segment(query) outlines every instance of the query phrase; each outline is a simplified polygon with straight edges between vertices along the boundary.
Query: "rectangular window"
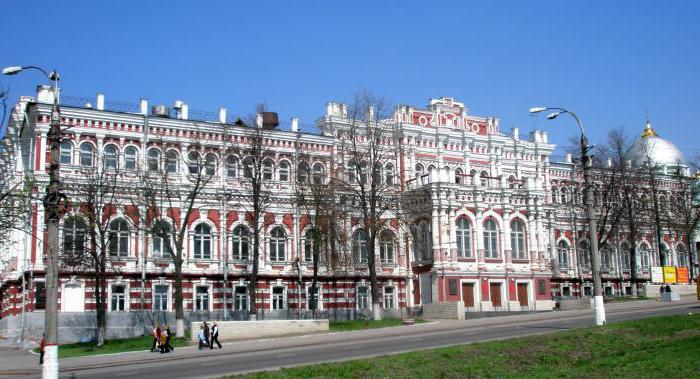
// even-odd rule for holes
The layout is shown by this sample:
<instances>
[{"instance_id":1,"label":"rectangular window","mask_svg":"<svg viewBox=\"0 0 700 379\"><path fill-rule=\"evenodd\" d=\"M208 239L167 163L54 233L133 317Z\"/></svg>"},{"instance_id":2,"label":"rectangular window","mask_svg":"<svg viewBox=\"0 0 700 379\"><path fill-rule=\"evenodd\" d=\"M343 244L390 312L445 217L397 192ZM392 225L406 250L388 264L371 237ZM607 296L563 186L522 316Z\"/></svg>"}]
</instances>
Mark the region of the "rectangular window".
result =
<instances>
[{"instance_id":1,"label":"rectangular window","mask_svg":"<svg viewBox=\"0 0 700 379\"><path fill-rule=\"evenodd\" d=\"M571 296L571 292L570 287L563 287L562 290L562 296L565 297L569 297Z\"/></svg>"},{"instance_id":2,"label":"rectangular window","mask_svg":"<svg viewBox=\"0 0 700 379\"><path fill-rule=\"evenodd\" d=\"M153 300L153 311L168 311L168 295L169 285L157 285L154 287Z\"/></svg>"},{"instance_id":3,"label":"rectangular window","mask_svg":"<svg viewBox=\"0 0 700 379\"><path fill-rule=\"evenodd\" d=\"M356 300L357 308L361 310L367 309L369 306L369 300L368 287L364 286L359 286L361 287L357 287Z\"/></svg>"},{"instance_id":4,"label":"rectangular window","mask_svg":"<svg viewBox=\"0 0 700 379\"><path fill-rule=\"evenodd\" d=\"M585 288L584 286L584 295L586 296L590 296L592 295L592 291L591 287L586 286Z\"/></svg>"},{"instance_id":5,"label":"rectangular window","mask_svg":"<svg viewBox=\"0 0 700 379\"><path fill-rule=\"evenodd\" d=\"M284 287L273 287L272 294L272 309L275 310L280 310L285 309L285 304Z\"/></svg>"},{"instance_id":6,"label":"rectangular window","mask_svg":"<svg viewBox=\"0 0 700 379\"><path fill-rule=\"evenodd\" d=\"M35 290L35 310L44 310L46 307L46 288L44 282L34 282Z\"/></svg>"},{"instance_id":7,"label":"rectangular window","mask_svg":"<svg viewBox=\"0 0 700 379\"><path fill-rule=\"evenodd\" d=\"M307 286L307 309L312 309L312 305L313 303L315 305L315 309L322 309L319 296L320 288L320 283L318 283L316 288L314 292L312 294L311 290L311 286Z\"/></svg>"},{"instance_id":8,"label":"rectangular window","mask_svg":"<svg viewBox=\"0 0 700 379\"><path fill-rule=\"evenodd\" d=\"M152 253L154 258L166 258L171 257L167 249L169 242L169 237L153 236L153 249Z\"/></svg>"},{"instance_id":9,"label":"rectangular window","mask_svg":"<svg viewBox=\"0 0 700 379\"><path fill-rule=\"evenodd\" d=\"M125 286L120 285L116 285L112 286L111 297L111 311L125 311Z\"/></svg>"},{"instance_id":10,"label":"rectangular window","mask_svg":"<svg viewBox=\"0 0 700 379\"><path fill-rule=\"evenodd\" d=\"M386 309L390 309L394 308L394 299L395 301L394 287L385 287L384 290L384 308Z\"/></svg>"},{"instance_id":11,"label":"rectangular window","mask_svg":"<svg viewBox=\"0 0 700 379\"><path fill-rule=\"evenodd\" d=\"M234 292L234 310L241 311L248 309L248 288L245 286L236 286Z\"/></svg>"},{"instance_id":12,"label":"rectangular window","mask_svg":"<svg viewBox=\"0 0 700 379\"><path fill-rule=\"evenodd\" d=\"M209 286L196 286L195 307L195 311L209 311Z\"/></svg>"}]
</instances>

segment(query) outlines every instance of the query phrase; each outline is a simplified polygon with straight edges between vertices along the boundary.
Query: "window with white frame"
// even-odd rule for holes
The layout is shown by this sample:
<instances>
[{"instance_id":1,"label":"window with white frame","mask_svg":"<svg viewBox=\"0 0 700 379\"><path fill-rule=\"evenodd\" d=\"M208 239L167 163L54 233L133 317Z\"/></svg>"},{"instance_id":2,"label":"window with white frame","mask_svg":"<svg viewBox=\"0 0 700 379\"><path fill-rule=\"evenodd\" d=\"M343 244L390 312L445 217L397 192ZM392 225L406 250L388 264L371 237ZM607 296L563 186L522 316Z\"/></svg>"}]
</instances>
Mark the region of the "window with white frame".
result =
<instances>
[{"instance_id":1,"label":"window with white frame","mask_svg":"<svg viewBox=\"0 0 700 379\"><path fill-rule=\"evenodd\" d=\"M169 285L164 285L158 284L154 286L153 293L153 311L168 311L168 299Z\"/></svg>"},{"instance_id":2,"label":"window with white frame","mask_svg":"<svg viewBox=\"0 0 700 379\"><path fill-rule=\"evenodd\" d=\"M601 250L601 268L604 269L611 269L613 268L612 253L609 246L606 243Z\"/></svg>"},{"instance_id":3,"label":"window with white frame","mask_svg":"<svg viewBox=\"0 0 700 379\"><path fill-rule=\"evenodd\" d=\"M491 218L484 222L484 232L483 239L484 237L485 258L498 258L499 255L498 250L498 228L497 224L495 220Z\"/></svg>"},{"instance_id":4,"label":"window with white frame","mask_svg":"<svg viewBox=\"0 0 700 379\"><path fill-rule=\"evenodd\" d=\"M380 186L382 183L383 171L383 167L378 161L374 166L372 173L373 182L375 186Z\"/></svg>"},{"instance_id":5,"label":"window with white frame","mask_svg":"<svg viewBox=\"0 0 700 379\"><path fill-rule=\"evenodd\" d=\"M280 286L273 286L272 289L272 310L281 310L286 309L285 292L285 288Z\"/></svg>"},{"instance_id":6,"label":"window with white frame","mask_svg":"<svg viewBox=\"0 0 700 379\"><path fill-rule=\"evenodd\" d=\"M297 181L300 183L306 183L309 179L310 170L309 169L309 165L305 162L301 161L297 169Z\"/></svg>"},{"instance_id":7,"label":"window with white frame","mask_svg":"<svg viewBox=\"0 0 700 379\"><path fill-rule=\"evenodd\" d=\"M195 311L209 311L210 301L209 286L196 286L195 291Z\"/></svg>"},{"instance_id":8,"label":"window with white frame","mask_svg":"<svg viewBox=\"0 0 700 379\"><path fill-rule=\"evenodd\" d=\"M248 286L236 286L234 290L234 310L239 311L248 310Z\"/></svg>"},{"instance_id":9,"label":"window with white frame","mask_svg":"<svg viewBox=\"0 0 700 379\"><path fill-rule=\"evenodd\" d=\"M168 173L176 173L178 170L178 161L179 156L177 151L174 150L170 150L166 152L165 157L165 172Z\"/></svg>"},{"instance_id":10,"label":"window with white frame","mask_svg":"<svg viewBox=\"0 0 700 379\"><path fill-rule=\"evenodd\" d=\"M126 287L123 285L113 285L111 288L110 311L126 311Z\"/></svg>"},{"instance_id":11,"label":"window with white frame","mask_svg":"<svg viewBox=\"0 0 700 379\"><path fill-rule=\"evenodd\" d=\"M355 184L357 181L357 165L355 161L351 160L348 163L348 180L350 184Z\"/></svg>"},{"instance_id":12,"label":"window with white frame","mask_svg":"<svg viewBox=\"0 0 700 379\"><path fill-rule=\"evenodd\" d=\"M170 224L163 220L159 220L154 223L152 230L152 253L153 257L158 258L165 258L170 257L170 250L171 246L170 241L171 232L172 232Z\"/></svg>"},{"instance_id":13,"label":"window with white frame","mask_svg":"<svg viewBox=\"0 0 700 379\"><path fill-rule=\"evenodd\" d=\"M422 164L418 163L415 167L415 175L417 178L421 177L424 173L424 167Z\"/></svg>"},{"instance_id":14,"label":"window with white frame","mask_svg":"<svg viewBox=\"0 0 700 379\"><path fill-rule=\"evenodd\" d=\"M129 146L124 149L124 168L131 171L135 170L137 166L137 150L134 146Z\"/></svg>"},{"instance_id":15,"label":"window with white frame","mask_svg":"<svg viewBox=\"0 0 700 379\"><path fill-rule=\"evenodd\" d=\"M147 155L147 163L148 171L150 171L155 172L159 170L160 162L160 151L154 148L152 148L148 150Z\"/></svg>"},{"instance_id":16,"label":"window with white frame","mask_svg":"<svg viewBox=\"0 0 700 379\"><path fill-rule=\"evenodd\" d=\"M365 286L358 286L356 292L356 304L358 309L360 310L364 310L369 308L369 287Z\"/></svg>"},{"instance_id":17,"label":"window with white frame","mask_svg":"<svg viewBox=\"0 0 700 379\"><path fill-rule=\"evenodd\" d=\"M455 171L454 175L455 183L458 184L463 184L463 180L464 174L462 169L460 168L456 168Z\"/></svg>"},{"instance_id":18,"label":"window with white frame","mask_svg":"<svg viewBox=\"0 0 700 379\"><path fill-rule=\"evenodd\" d=\"M119 218L114 220L110 223L108 235L109 249L109 255L117 257L127 257L129 252L130 231L127 222L123 219Z\"/></svg>"},{"instance_id":19,"label":"window with white frame","mask_svg":"<svg viewBox=\"0 0 700 379\"><path fill-rule=\"evenodd\" d=\"M76 259L82 259L85 250L87 239L87 227L85 222L79 217L71 217L64 222L63 239L63 254L67 257L73 257Z\"/></svg>"},{"instance_id":20,"label":"window with white frame","mask_svg":"<svg viewBox=\"0 0 700 379\"><path fill-rule=\"evenodd\" d=\"M282 228L278 226L271 230L269 243L270 257L270 261L276 261L281 262L286 260L285 252L286 238L286 234Z\"/></svg>"},{"instance_id":21,"label":"window with white frame","mask_svg":"<svg viewBox=\"0 0 700 379\"><path fill-rule=\"evenodd\" d=\"M387 163L384 170L385 180L385 184L389 186L395 185L394 184L395 172L394 165L391 163Z\"/></svg>"},{"instance_id":22,"label":"window with white frame","mask_svg":"<svg viewBox=\"0 0 700 379\"><path fill-rule=\"evenodd\" d=\"M315 241L314 234L315 231L313 229L309 229L304 236L304 261L309 262L313 262L314 254L314 245ZM320 242L315 244L320 248Z\"/></svg>"},{"instance_id":23,"label":"window with white frame","mask_svg":"<svg viewBox=\"0 0 700 379\"><path fill-rule=\"evenodd\" d=\"M262 179L265 180L269 181L273 180L274 168L274 163L272 159L268 158L262 162Z\"/></svg>"},{"instance_id":24,"label":"window with white frame","mask_svg":"<svg viewBox=\"0 0 700 379\"><path fill-rule=\"evenodd\" d=\"M471 241L471 226L469 220L465 217L460 217L456 222L456 230L457 244L458 256L464 258L469 258L472 256Z\"/></svg>"},{"instance_id":25,"label":"window with white frame","mask_svg":"<svg viewBox=\"0 0 700 379\"><path fill-rule=\"evenodd\" d=\"M235 156L228 156L226 160L226 169L227 177L230 178L234 178L237 176L238 172L238 162Z\"/></svg>"},{"instance_id":26,"label":"window with white frame","mask_svg":"<svg viewBox=\"0 0 700 379\"><path fill-rule=\"evenodd\" d=\"M306 308L310 310L313 309L319 310L323 308L322 307L321 299L319 295L321 287L321 283L317 283L314 291L312 291L311 285L307 286L306 290L307 296Z\"/></svg>"},{"instance_id":27,"label":"window with white frame","mask_svg":"<svg viewBox=\"0 0 700 379\"><path fill-rule=\"evenodd\" d=\"M510 233L511 240L512 258L517 259L526 259L525 242L525 230L524 223L520 220L514 220L511 224L511 229Z\"/></svg>"},{"instance_id":28,"label":"window with white frame","mask_svg":"<svg viewBox=\"0 0 700 379\"><path fill-rule=\"evenodd\" d=\"M73 151L71 142L65 141L60 143L60 155L59 153L60 159L60 164L71 165L72 163L72 155Z\"/></svg>"},{"instance_id":29,"label":"window with white frame","mask_svg":"<svg viewBox=\"0 0 700 379\"><path fill-rule=\"evenodd\" d=\"M432 259L432 237L429 224L425 221L420 221L415 225L414 238L414 255L415 259L419 261L421 260Z\"/></svg>"},{"instance_id":30,"label":"window with white frame","mask_svg":"<svg viewBox=\"0 0 700 379\"><path fill-rule=\"evenodd\" d=\"M249 260L249 232L248 228L242 225L236 226L233 231L232 242L232 258L235 260Z\"/></svg>"},{"instance_id":31,"label":"window with white frame","mask_svg":"<svg viewBox=\"0 0 700 379\"><path fill-rule=\"evenodd\" d=\"M386 309L390 309L395 308L395 288L393 287L384 287L384 308Z\"/></svg>"},{"instance_id":32,"label":"window with white frame","mask_svg":"<svg viewBox=\"0 0 700 379\"><path fill-rule=\"evenodd\" d=\"M253 158L249 156L243 159L243 177L246 178L252 178L253 174L255 170L255 162Z\"/></svg>"},{"instance_id":33,"label":"window with white frame","mask_svg":"<svg viewBox=\"0 0 700 379\"><path fill-rule=\"evenodd\" d=\"M320 163L315 163L313 166L313 180L315 184L322 184L325 180L325 170L324 166Z\"/></svg>"},{"instance_id":34,"label":"window with white frame","mask_svg":"<svg viewBox=\"0 0 700 379\"><path fill-rule=\"evenodd\" d=\"M581 268L586 270L590 268L591 259L590 254L590 250L589 245L587 241L582 241L579 246L579 264Z\"/></svg>"},{"instance_id":35,"label":"window with white frame","mask_svg":"<svg viewBox=\"0 0 700 379\"><path fill-rule=\"evenodd\" d=\"M650 264L650 258L649 249L647 245L643 244L639 247L640 263L641 267L645 269L649 268Z\"/></svg>"},{"instance_id":36,"label":"window with white frame","mask_svg":"<svg viewBox=\"0 0 700 379\"><path fill-rule=\"evenodd\" d=\"M630 266L630 246L627 242L623 242L620 246L621 260L621 268L624 270L629 270Z\"/></svg>"},{"instance_id":37,"label":"window with white frame","mask_svg":"<svg viewBox=\"0 0 700 379\"><path fill-rule=\"evenodd\" d=\"M86 142L80 145L79 160L80 166L87 167L92 167L93 165L94 152L94 148L92 144Z\"/></svg>"},{"instance_id":38,"label":"window with white frame","mask_svg":"<svg viewBox=\"0 0 700 379\"><path fill-rule=\"evenodd\" d=\"M104 147L104 167L107 169L117 169L118 165L118 156L117 147L111 144Z\"/></svg>"},{"instance_id":39,"label":"window with white frame","mask_svg":"<svg viewBox=\"0 0 700 379\"><path fill-rule=\"evenodd\" d=\"M196 175L200 173L200 158L198 153L193 151L188 153L187 159L188 173L191 175Z\"/></svg>"},{"instance_id":40,"label":"window with white frame","mask_svg":"<svg viewBox=\"0 0 700 379\"><path fill-rule=\"evenodd\" d=\"M212 153L208 153L210 154L206 154L204 166L206 175L209 176L213 176L216 174L217 164L218 161L216 155Z\"/></svg>"},{"instance_id":41,"label":"window with white frame","mask_svg":"<svg viewBox=\"0 0 700 379\"><path fill-rule=\"evenodd\" d=\"M676 251L678 259L677 264L678 267L687 267L688 265L688 258L687 254L683 245L679 245L678 247L677 245Z\"/></svg>"},{"instance_id":42,"label":"window with white frame","mask_svg":"<svg viewBox=\"0 0 700 379\"><path fill-rule=\"evenodd\" d=\"M212 236L211 227L204 223L201 223L195 227L194 232L194 252L193 257L196 259L211 259L212 241Z\"/></svg>"},{"instance_id":43,"label":"window with white frame","mask_svg":"<svg viewBox=\"0 0 700 379\"><path fill-rule=\"evenodd\" d=\"M383 263L390 264L395 262L395 253L394 255L395 247L395 242L394 233L388 230L381 231L379 242L380 242L380 262Z\"/></svg>"},{"instance_id":44,"label":"window with white frame","mask_svg":"<svg viewBox=\"0 0 700 379\"><path fill-rule=\"evenodd\" d=\"M284 182L288 182L289 180L289 162L285 160L283 160L279 162L278 169L278 175L279 181Z\"/></svg>"},{"instance_id":45,"label":"window with white frame","mask_svg":"<svg viewBox=\"0 0 700 379\"><path fill-rule=\"evenodd\" d=\"M359 229L354 233L352 242L353 252L354 253L356 262L362 264L367 264L368 262L367 237L367 233L363 229Z\"/></svg>"},{"instance_id":46,"label":"window with white frame","mask_svg":"<svg viewBox=\"0 0 700 379\"><path fill-rule=\"evenodd\" d=\"M569 246L567 242L562 240L558 243L557 247L559 267L563 269L569 267Z\"/></svg>"}]
</instances>

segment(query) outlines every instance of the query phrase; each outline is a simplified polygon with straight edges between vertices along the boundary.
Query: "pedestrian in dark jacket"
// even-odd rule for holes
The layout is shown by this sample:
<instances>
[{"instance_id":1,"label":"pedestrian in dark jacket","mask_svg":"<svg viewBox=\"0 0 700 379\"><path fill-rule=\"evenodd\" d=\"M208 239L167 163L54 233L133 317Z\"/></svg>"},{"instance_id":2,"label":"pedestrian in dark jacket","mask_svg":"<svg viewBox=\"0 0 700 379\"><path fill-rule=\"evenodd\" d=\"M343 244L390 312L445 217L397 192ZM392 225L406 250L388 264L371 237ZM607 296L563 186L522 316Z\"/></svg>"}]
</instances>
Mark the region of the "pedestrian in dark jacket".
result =
<instances>
[{"instance_id":1,"label":"pedestrian in dark jacket","mask_svg":"<svg viewBox=\"0 0 700 379\"><path fill-rule=\"evenodd\" d=\"M169 325L166 324L164 328L164 330L166 334L166 339L165 344L166 352L174 351L174 347L170 344L172 334L171 333L169 326Z\"/></svg>"},{"instance_id":2,"label":"pedestrian in dark jacket","mask_svg":"<svg viewBox=\"0 0 700 379\"><path fill-rule=\"evenodd\" d=\"M216 321L214 321L212 327L211 332L210 349L214 349L214 344L215 342L220 350L222 347L218 340L219 334L219 328Z\"/></svg>"},{"instance_id":3,"label":"pedestrian in dark jacket","mask_svg":"<svg viewBox=\"0 0 700 379\"><path fill-rule=\"evenodd\" d=\"M43 334L41 339L40 342L39 350L40 352L39 364L42 365L43 365L44 356L45 352L45 334Z\"/></svg>"},{"instance_id":4,"label":"pedestrian in dark jacket","mask_svg":"<svg viewBox=\"0 0 700 379\"><path fill-rule=\"evenodd\" d=\"M207 345L206 347L209 347L210 332L209 327L206 321L204 321L203 324L203 328L205 340Z\"/></svg>"}]
</instances>

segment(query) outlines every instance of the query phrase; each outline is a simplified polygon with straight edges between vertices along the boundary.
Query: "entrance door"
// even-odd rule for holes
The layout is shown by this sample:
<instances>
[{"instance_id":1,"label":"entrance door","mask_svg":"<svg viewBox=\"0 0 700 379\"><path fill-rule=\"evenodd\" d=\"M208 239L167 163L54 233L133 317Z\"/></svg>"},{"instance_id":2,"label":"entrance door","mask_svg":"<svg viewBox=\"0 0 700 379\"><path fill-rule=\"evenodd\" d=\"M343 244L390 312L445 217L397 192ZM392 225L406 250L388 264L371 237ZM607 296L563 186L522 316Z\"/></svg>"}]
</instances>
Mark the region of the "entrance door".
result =
<instances>
[{"instance_id":1,"label":"entrance door","mask_svg":"<svg viewBox=\"0 0 700 379\"><path fill-rule=\"evenodd\" d=\"M517 294L519 302L522 308L523 307L528 307L529 303L528 298L528 284L526 283L517 283Z\"/></svg>"},{"instance_id":2,"label":"entrance door","mask_svg":"<svg viewBox=\"0 0 700 379\"><path fill-rule=\"evenodd\" d=\"M493 306L496 307L500 307L502 306L501 301L501 284L499 283L491 283L489 284L490 294L490 298Z\"/></svg>"},{"instance_id":3,"label":"entrance door","mask_svg":"<svg viewBox=\"0 0 700 379\"><path fill-rule=\"evenodd\" d=\"M432 303L432 277L430 272L420 273L420 288L421 304L428 304Z\"/></svg>"},{"instance_id":4,"label":"entrance door","mask_svg":"<svg viewBox=\"0 0 700 379\"><path fill-rule=\"evenodd\" d=\"M465 307L474 307L474 283L462 283L462 299Z\"/></svg>"}]
</instances>

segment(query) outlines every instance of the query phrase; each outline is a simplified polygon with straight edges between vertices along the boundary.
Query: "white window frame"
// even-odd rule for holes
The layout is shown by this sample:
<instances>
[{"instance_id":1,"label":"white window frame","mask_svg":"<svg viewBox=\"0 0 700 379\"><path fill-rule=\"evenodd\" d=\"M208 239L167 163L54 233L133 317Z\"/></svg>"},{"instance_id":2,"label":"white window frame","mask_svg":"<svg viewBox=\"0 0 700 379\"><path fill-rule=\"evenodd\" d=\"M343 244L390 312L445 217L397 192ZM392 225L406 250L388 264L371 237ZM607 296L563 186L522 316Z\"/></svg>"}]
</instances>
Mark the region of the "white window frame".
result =
<instances>
[{"instance_id":1,"label":"white window frame","mask_svg":"<svg viewBox=\"0 0 700 379\"><path fill-rule=\"evenodd\" d=\"M270 288L270 310L287 310L287 287L283 285L273 284ZM282 304L281 302L282 308L276 308L277 305L276 300L281 299L275 293L275 288L281 288L282 290L281 298Z\"/></svg>"},{"instance_id":2,"label":"white window frame","mask_svg":"<svg viewBox=\"0 0 700 379\"><path fill-rule=\"evenodd\" d=\"M383 305L384 309L395 309L396 307L397 293L397 287L395 286L384 286L383 289ZM391 294L389 297L387 291L389 289L391 290ZM387 302L389 300L390 304L389 305L391 306L387 306Z\"/></svg>"},{"instance_id":3,"label":"white window frame","mask_svg":"<svg viewBox=\"0 0 700 379\"><path fill-rule=\"evenodd\" d=\"M234 227L231 233L231 256L233 260L240 261L249 261L251 257L250 256L251 231L246 225L240 224ZM237 235L236 232L237 230L245 231L246 235ZM245 257L244 259L242 253L242 248L245 243L246 251ZM238 249L238 253L236 255L236 249Z\"/></svg>"},{"instance_id":4,"label":"white window frame","mask_svg":"<svg viewBox=\"0 0 700 379\"><path fill-rule=\"evenodd\" d=\"M192 245L192 258L196 260L209 260L214 259L214 252L215 242L214 231L213 227L205 222L198 222L192 230L192 237L191 241ZM205 234L203 228L201 234L196 230L201 227L205 227L208 228L209 233ZM205 243L208 241L209 250L208 251L208 256L205 257ZM199 239L199 252L197 249L197 242Z\"/></svg>"},{"instance_id":5,"label":"white window frame","mask_svg":"<svg viewBox=\"0 0 700 379\"><path fill-rule=\"evenodd\" d=\"M324 309L323 304L323 297L322 284L321 282L317 282L317 287L316 285L318 299L317 300L317 310L322 310ZM306 309L310 311L311 296L310 292L311 288L311 283L307 284L305 288L306 304Z\"/></svg>"},{"instance_id":6,"label":"white window frame","mask_svg":"<svg viewBox=\"0 0 700 379\"><path fill-rule=\"evenodd\" d=\"M511 253L513 259L527 259L526 239L525 237L526 233L526 229L525 224L522 220L518 219L514 219L511 223L510 235L511 239Z\"/></svg>"},{"instance_id":7,"label":"white window frame","mask_svg":"<svg viewBox=\"0 0 700 379\"><path fill-rule=\"evenodd\" d=\"M290 163L286 160L280 160L278 164L278 180L281 182L289 182L290 174Z\"/></svg>"},{"instance_id":8,"label":"white window frame","mask_svg":"<svg viewBox=\"0 0 700 379\"><path fill-rule=\"evenodd\" d=\"M367 284L358 284L355 289L355 306L357 310L361 311L371 309L372 305L371 292L371 287ZM366 288L366 295L363 301L360 301L360 288ZM362 302L366 304L366 307L361 307Z\"/></svg>"},{"instance_id":9,"label":"white window frame","mask_svg":"<svg viewBox=\"0 0 700 379\"><path fill-rule=\"evenodd\" d=\"M172 286L168 283L153 282L152 287L152 298L151 307L152 311L172 311ZM166 287L167 289L165 293L166 298L165 301L165 309L157 310L155 306L156 302L156 287Z\"/></svg>"},{"instance_id":10,"label":"white window frame","mask_svg":"<svg viewBox=\"0 0 700 379\"><path fill-rule=\"evenodd\" d=\"M130 171L135 171L138 166L138 149L134 146L127 146L123 149L124 163L124 169ZM133 155L126 152L133 151Z\"/></svg>"},{"instance_id":11,"label":"white window frame","mask_svg":"<svg viewBox=\"0 0 700 379\"><path fill-rule=\"evenodd\" d=\"M110 312L126 312L130 310L129 302L130 304L129 294L130 290L128 282L110 282L108 289L108 308ZM123 297L124 305L124 310L115 310L113 306L113 298L114 294L113 291L114 287L124 287L124 299Z\"/></svg>"},{"instance_id":12,"label":"white window frame","mask_svg":"<svg viewBox=\"0 0 700 379\"><path fill-rule=\"evenodd\" d=\"M193 311L198 312L204 312L212 310L213 302L213 295L212 286L209 284L195 284L193 287L193 300L192 307ZM200 299L197 292L197 288L207 288L207 309L198 309L198 306Z\"/></svg>"},{"instance_id":13,"label":"white window frame","mask_svg":"<svg viewBox=\"0 0 700 379\"><path fill-rule=\"evenodd\" d=\"M493 218L489 218L483 222L483 233L485 258L490 259L498 259L500 255L499 252L499 229L498 222ZM486 224L490 224L494 225L494 230L488 229Z\"/></svg>"},{"instance_id":14,"label":"white window frame","mask_svg":"<svg viewBox=\"0 0 700 379\"><path fill-rule=\"evenodd\" d=\"M268 245L269 251L269 257L270 261L275 262L285 262L287 258L287 232L280 226L274 226L270 231L269 241ZM280 230L282 232L282 236L273 236L273 234L276 230ZM281 255L279 254L281 249Z\"/></svg>"},{"instance_id":15,"label":"white window frame","mask_svg":"<svg viewBox=\"0 0 700 379\"><path fill-rule=\"evenodd\" d=\"M457 243L458 257L463 258L472 258L472 231L471 224L470 220L466 217L459 217L456 222L455 228L456 232L456 239ZM466 228L462 227L466 223Z\"/></svg>"},{"instance_id":16,"label":"white window frame","mask_svg":"<svg viewBox=\"0 0 700 379\"><path fill-rule=\"evenodd\" d=\"M59 162L63 165L72 165L73 161L73 144L69 141L63 141L60 145ZM69 149L65 149L66 145ZM65 160L64 162L64 158L68 158Z\"/></svg>"},{"instance_id":17,"label":"white window frame","mask_svg":"<svg viewBox=\"0 0 700 379\"><path fill-rule=\"evenodd\" d=\"M243 284L239 283L234 283L233 288L233 311L246 311L250 309L250 303L249 288L248 284ZM240 303L239 296L236 291L237 288L245 288L244 300L245 302L245 307L243 308L240 307Z\"/></svg>"},{"instance_id":18,"label":"white window frame","mask_svg":"<svg viewBox=\"0 0 700 379\"><path fill-rule=\"evenodd\" d=\"M110 257L121 258L126 258L131 256L131 244L132 240L131 235L131 229L128 222L122 217L117 217L110 221L108 228L108 251ZM118 230L112 230L112 224L121 223L126 226L126 230L116 229ZM112 238L116 238L116 254L113 253L112 244ZM123 247L126 251L125 255L122 253Z\"/></svg>"}]
</instances>

